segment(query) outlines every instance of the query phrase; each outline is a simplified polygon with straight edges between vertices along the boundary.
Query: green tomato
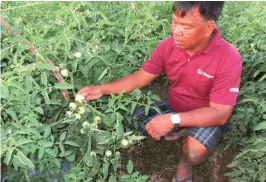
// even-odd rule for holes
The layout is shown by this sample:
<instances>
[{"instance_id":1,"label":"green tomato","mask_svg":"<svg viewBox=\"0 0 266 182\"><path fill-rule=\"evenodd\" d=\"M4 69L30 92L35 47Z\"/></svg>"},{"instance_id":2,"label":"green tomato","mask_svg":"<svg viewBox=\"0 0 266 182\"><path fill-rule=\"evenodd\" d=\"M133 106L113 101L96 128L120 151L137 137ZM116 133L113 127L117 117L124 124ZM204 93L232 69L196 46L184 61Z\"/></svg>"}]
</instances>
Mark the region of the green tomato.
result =
<instances>
[{"instance_id":1,"label":"green tomato","mask_svg":"<svg viewBox=\"0 0 266 182\"><path fill-rule=\"evenodd\" d=\"M68 117L72 117L73 115L74 114L70 111L67 111L66 114Z\"/></svg>"},{"instance_id":2,"label":"green tomato","mask_svg":"<svg viewBox=\"0 0 266 182\"><path fill-rule=\"evenodd\" d=\"M80 128L80 133L83 134L85 134L85 130L82 128L81 130Z\"/></svg>"},{"instance_id":3,"label":"green tomato","mask_svg":"<svg viewBox=\"0 0 266 182\"><path fill-rule=\"evenodd\" d=\"M75 101L81 104L81 103L85 102L85 99L83 95L79 94L77 94L75 98Z\"/></svg>"},{"instance_id":4,"label":"green tomato","mask_svg":"<svg viewBox=\"0 0 266 182\"><path fill-rule=\"evenodd\" d=\"M85 113L85 108L83 107L78 107L78 114L82 115L83 114Z\"/></svg>"},{"instance_id":5,"label":"green tomato","mask_svg":"<svg viewBox=\"0 0 266 182\"><path fill-rule=\"evenodd\" d=\"M99 116L95 116L94 119L94 123L98 123L97 124L101 123L101 117Z\"/></svg>"},{"instance_id":6,"label":"green tomato","mask_svg":"<svg viewBox=\"0 0 266 182\"><path fill-rule=\"evenodd\" d=\"M112 155L112 151L111 150L107 150L106 152L105 150L105 154L108 158L109 157Z\"/></svg>"},{"instance_id":7,"label":"green tomato","mask_svg":"<svg viewBox=\"0 0 266 182\"><path fill-rule=\"evenodd\" d=\"M121 155L122 154L118 151L117 150L115 154L117 155Z\"/></svg>"},{"instance_id":8,"label":"green tomato","mask_svg":"<svg viewBox=\"0 0 266 182\"><path fill-rule=\"evenodd\" d=\"M81 119L81 115L77 113L74 114L74 115L76 119L80 120Z\"/></svg>"},{"instance_id":9,"label":"green tomato","mask_svg":"<svg viewBox=\"0 0 266 182\"><path fill-rule=\"evenodd\" d=\"M71 111L74 111L78 108L77 107L76 103L72 102L69 104L69 107Z\"/></svg>"},{"instance_id":10,"label":"green tomato","mask_svg":"<svg viewBox=\"0 0 266 182\"><path fill-rule=\"evenodd\" d=\"M62 69L60 72L60 74L64 77L68 77L69 73L67 69Z\"/></svg>"},{"instance_id":11,"label":"green tomato","mask_svg":"<svg viewBox=\"0 0 266 182\"><path fill-rule=\"evenodd\" d=\"M90 126L92 127L90 128L97 129L98 127L99 126L95 123L92 123Z\"/></svg>"},{"instance_id":12,"label":"green tomato","mask_svg":"<svg viewBox=\"0 0 266 182\"><path fill-rule=\"evenodd\" d=\"M121 142L121 143L123 147L127 147L129 143L127 139L123 139Z\"/></svg>"},{"instance_id":13,"label":"green tomato","mask_svg":"<svg viewBox=\"0 0 266 182\"><path fill-rule=\"evenodd\" d=\"M78 52L77 51L74 55L75 58L78 59L82 57L82 53Z\"/></svg>"},{"instance_id":14,"label":"green tomato","mask_svg":"<svg viewBox=\"0 0 266 182\"><path fill-rule=\"evenodd\" d=\"M82 123L82 127L85 129L88 129L90 126L89 122L85 121Z\"/></svg>"},{"instance_id":15,"label":"green tomato","mask_svg":"<svg viewBox=\"0 0 266 182\"><path fill-rule=\"evenodd\" d=\"M65 67L64 64L59 64L59 68L62 69L66 68Z\"/></svg>"},{"instance_id":16,"label":"green tomato","mask_svg":"<svg viewBox=\"0 0 266 182\"><path fill-rule=\"evenodd\" d=\"M60 71L59 67L57 66L55 66L54 71Z\"/></svg>"}]
</instances>

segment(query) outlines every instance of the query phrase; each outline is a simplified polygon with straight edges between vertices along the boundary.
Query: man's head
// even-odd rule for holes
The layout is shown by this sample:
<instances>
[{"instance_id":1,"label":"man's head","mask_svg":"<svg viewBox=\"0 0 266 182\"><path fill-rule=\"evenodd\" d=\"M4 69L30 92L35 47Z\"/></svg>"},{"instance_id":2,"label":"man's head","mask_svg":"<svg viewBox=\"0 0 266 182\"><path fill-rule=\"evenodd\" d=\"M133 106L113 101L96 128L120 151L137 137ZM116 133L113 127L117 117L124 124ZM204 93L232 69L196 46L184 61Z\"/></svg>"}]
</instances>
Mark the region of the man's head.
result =
<instances>
[{"instance_id":1,"label":"man's head","mask_svg":"<svg viewBox=\"0 0 266 182\"><path fill-rule=\"evenodd\" d=\"M209 1L206 2L202 1L195 1L197 2L189 1L183 1L179 2L175 2L173 6L172 29L172 34L175 40L175 45L179 48L190 51L198 50L200 47L204 47L204 45L209 39L212 33L216 26L216 21L218 20L223 8L224 2L220 1L213 2Z\"/></svg>"}]
</instances>

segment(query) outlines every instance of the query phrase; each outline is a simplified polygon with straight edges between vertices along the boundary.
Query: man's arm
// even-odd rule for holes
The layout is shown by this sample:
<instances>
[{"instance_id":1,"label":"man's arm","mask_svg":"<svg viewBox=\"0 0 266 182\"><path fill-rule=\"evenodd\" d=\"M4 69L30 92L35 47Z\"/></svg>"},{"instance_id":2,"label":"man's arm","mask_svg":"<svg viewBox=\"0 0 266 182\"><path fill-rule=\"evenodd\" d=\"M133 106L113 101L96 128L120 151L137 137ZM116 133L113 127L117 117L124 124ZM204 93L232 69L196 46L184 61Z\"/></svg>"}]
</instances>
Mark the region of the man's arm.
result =
<instances>
[{"instance_id":1,"label":"man's arm","mask_svg":"<svg viewBox=\"0 0 266 182\"><path fill-rule=\"evenodd\" d=\"M234 106L217 104L210 102L210 106L201 108L186 112L180 113L178 113L181 119L180 126L183 127L207 127L223 125L229 118L232 112Z\"/></svg>"},{"instance_id":2,"label":"man's arm","mask_svg":"<svg viewBox=\"0 0 266 182\"><path fill-rule=\"evenodd\" d=\"M180 127L209 127L223 125L229 118L232 112L234 106L211 103L209 107L205 107L182 113L178 113L180 117ZM169 117L173 114L169 113L167 114L160 115L154 118L149 122L147 123L146 128L147 132L154 138L158 140L160 139L160 137L165 135L170 132L173 128L174 126Z\"/></svg>"},{"instance_id":3,"label":"man's arm","mask_svg":"<svg viewBox=\"0 0 266 182\"><path fill-rule=\"evenodd\" d=\"M123 91L125 91L125 93L129 93L136 89L142 88L148 84L157 77L160 75L154 75L147 72L142 68L141 69L134 73L119 80L113 82L100 85L101 90L104 95L114 94L118 94L122 92Z\"/></svg>"},{"instance_id":4,"label":"man's arm","mask_svg":"<svg viewBox=\"0 0 266 182\"><path fill-rule=\"evenodd\" d=\"M79 90L77 94L81 94L85 97L87 101L91 100L95 100L101 98L103 95L118 94L124 91L127 93L129 93L134 90L138 88L142 88L143 87L160 75L157 75L151 74L147 72L142 68L141 69L134 73L119 80L113 82L100 85L85 86L85 87L80 90Z\"/></svg>"}]
</instances>

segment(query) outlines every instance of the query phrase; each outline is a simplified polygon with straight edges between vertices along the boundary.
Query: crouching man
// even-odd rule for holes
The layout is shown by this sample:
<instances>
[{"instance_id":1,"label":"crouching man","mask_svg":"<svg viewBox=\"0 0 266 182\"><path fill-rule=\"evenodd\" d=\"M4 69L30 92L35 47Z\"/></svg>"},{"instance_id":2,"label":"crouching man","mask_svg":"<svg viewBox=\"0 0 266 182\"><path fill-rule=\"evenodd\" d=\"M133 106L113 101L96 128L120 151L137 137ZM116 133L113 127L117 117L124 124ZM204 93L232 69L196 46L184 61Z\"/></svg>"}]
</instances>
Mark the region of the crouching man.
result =
<instances>
[{"instance_id":1,"label":"crouching man","mask_svg":"<svg viewBox=\"0 0 266 182\"><path fill-rule=\"evenodd\" d=\"M177 139L177 137L183 137L182 155L173 182L192 182L192 167L205 161L228 129L228 121L238 96L242 66L241 58L236 48L222 38L219 30L216 26L216 22L221 14L223 8L224 2L205 2L201 1L195 2L191 1L187 2L174 2L172 18L172 35L159 43L148 60L144 64L140 70L132 74L117 81L95 86L86 86L77 93L86 97L86 100L94 100L109 94L117 94L123 91L130 92L135 89L144 87L160 75L165 73L170 83L168 94L168 100L154 106L159 107L163 114L159 114L153 109L150 110L148 116L145 115L144 109L138 108L135 113L136 117L146 125L144 130L155 139L158 140L164 135L167 140Z\"/></svg>"}]
</instances>

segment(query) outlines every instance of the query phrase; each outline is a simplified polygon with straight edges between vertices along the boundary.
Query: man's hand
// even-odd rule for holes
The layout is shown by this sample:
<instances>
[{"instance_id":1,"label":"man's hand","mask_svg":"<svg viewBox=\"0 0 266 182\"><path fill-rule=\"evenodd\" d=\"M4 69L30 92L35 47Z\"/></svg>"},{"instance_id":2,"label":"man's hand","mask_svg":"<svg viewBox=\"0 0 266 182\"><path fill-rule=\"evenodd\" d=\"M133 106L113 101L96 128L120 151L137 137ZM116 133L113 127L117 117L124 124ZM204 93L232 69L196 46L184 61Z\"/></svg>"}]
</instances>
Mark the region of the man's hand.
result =
<instances>
[{"instance_id":1,"label":"man's hand","mask_svg":"<svg viewBox=\"0 0 266 182\"><path fill-rule=\"evenodd\" d=\"M99 99L100 98L103 96L102 90L100 86L85 86L85 87L80 90L79 90L77 94L80 94L84 96L86 100L86 101Z\"/></svg>"},{"instance_id":2,"label":"man's hand","mask_svg":"<svg viewBox=\"0 0 266 182\"><path fill-rule=\"evenodd\" d=\"M147 131L154 139L159 140L160 140L160 137L165 135L170 132L173 128L174 126L170 119L171 113L167 114L165 114L157 116L150 121L146 124L146 129Z\"/></svg>"}]
</instances>

